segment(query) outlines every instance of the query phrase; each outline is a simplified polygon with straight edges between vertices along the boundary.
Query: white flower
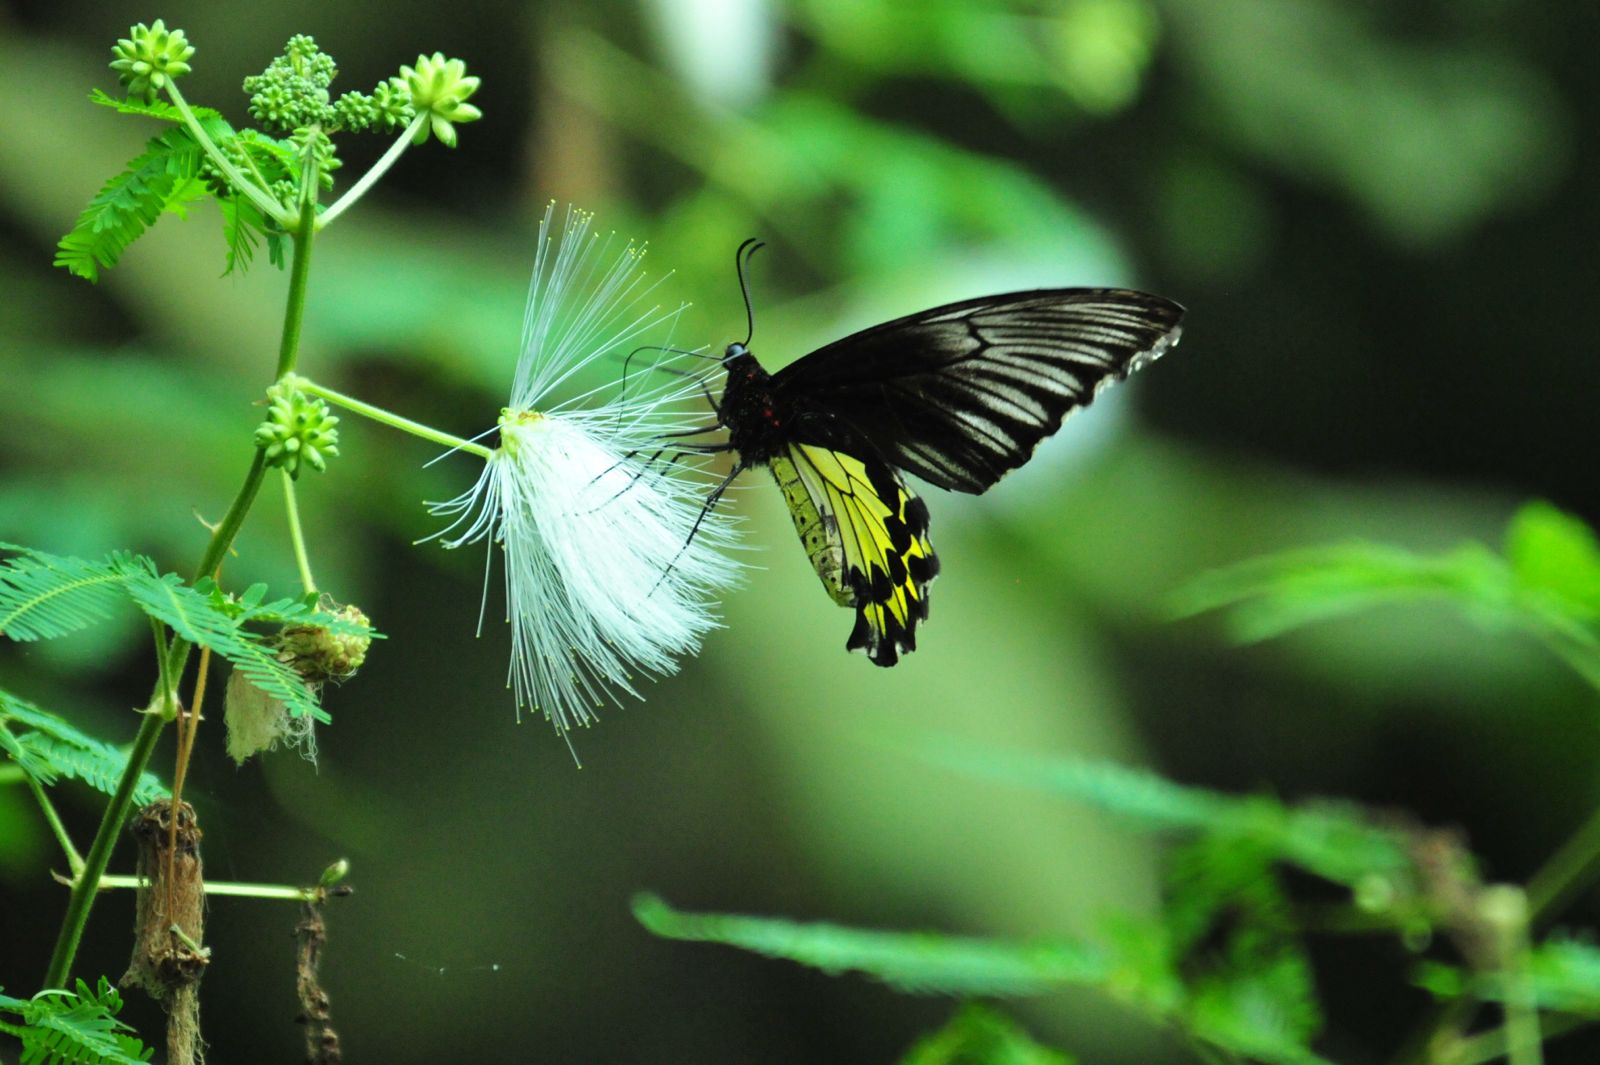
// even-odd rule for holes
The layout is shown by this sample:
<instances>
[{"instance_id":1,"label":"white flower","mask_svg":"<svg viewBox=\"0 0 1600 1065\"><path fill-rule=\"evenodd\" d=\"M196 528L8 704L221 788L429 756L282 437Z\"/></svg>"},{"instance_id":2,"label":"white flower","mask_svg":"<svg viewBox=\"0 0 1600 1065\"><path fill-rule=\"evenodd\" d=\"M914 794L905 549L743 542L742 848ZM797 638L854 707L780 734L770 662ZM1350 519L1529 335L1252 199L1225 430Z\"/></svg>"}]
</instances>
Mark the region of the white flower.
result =
<instances>
[{"instance_id":1,"label":"white flower","mask_svg":"<svg viewBox=\"0 0 1600 1065\"><path fill-rule=\"evenodd\" d=\"M449 549L488 539L503 546L508 623L513 627L509 681L519 706L542 711L560 734L593 721L599 706L633 694L635 673L668 675L717 623L711 609L715 592L735 582L742 566L722 554L731 545L733 518L701 512L710 489L692 461L669 462L662 435L708 420L685 411L684 399L702 394L697 379L662 372L663 355L635 356L624 377L622 357L645 341L656 340L678 313L645 304L651 290L640 265L642 250L591 233L592 215L570 209L552 236L553 205L543 218L512 395L498 422L500 442L475 486L450 502L430 504L431 513L455 518L438 536ZM601 357L610 357L601 383L557 403L552 395Z\"/></svg>"}]
</instances>

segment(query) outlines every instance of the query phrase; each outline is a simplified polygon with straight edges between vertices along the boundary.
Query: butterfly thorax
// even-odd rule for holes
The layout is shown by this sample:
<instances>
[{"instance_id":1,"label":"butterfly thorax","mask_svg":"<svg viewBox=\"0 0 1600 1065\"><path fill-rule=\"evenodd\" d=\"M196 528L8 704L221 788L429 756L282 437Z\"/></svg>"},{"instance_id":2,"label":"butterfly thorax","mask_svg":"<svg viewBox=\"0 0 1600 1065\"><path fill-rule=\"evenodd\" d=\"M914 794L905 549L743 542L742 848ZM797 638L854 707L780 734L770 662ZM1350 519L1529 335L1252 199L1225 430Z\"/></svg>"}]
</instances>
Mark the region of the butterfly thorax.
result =
<instances>
[{"instance_id":1,"label":"butterfly thorax","mask_svg":"<svg viewBox=\"0 0 1600 1065\"><path fill-rule=\"evenodd\" d=\"M723 362L726 378L723 394L717 412L719 422L730 431L729 441L740 457L741 465L748 466L764 464L783 446L788 413L772 387L773 377L742 344L730 345Z\"/></svg>"}]
</instances>

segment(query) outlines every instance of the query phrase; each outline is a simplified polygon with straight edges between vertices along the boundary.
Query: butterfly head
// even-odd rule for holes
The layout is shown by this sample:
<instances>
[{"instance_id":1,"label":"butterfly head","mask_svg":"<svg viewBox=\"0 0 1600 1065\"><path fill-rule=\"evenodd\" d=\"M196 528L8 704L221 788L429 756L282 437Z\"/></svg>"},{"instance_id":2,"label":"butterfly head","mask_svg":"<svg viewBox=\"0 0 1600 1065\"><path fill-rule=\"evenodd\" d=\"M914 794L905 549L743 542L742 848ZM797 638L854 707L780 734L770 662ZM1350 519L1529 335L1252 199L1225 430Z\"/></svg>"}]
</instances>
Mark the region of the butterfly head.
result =
<instances>
[{"instance_id":1,"label":"butterfly head","mask_svg":"<svg viewBox=\"0 0 1600 1065\"><path fill-rule=\"evenodd\" d=\"M724 368L730 370L741 364L745 360L754 360L754 356L750 352L746 343L738 342L732 342L726 346L721 362Z\"/></svg>"}]
</instances>

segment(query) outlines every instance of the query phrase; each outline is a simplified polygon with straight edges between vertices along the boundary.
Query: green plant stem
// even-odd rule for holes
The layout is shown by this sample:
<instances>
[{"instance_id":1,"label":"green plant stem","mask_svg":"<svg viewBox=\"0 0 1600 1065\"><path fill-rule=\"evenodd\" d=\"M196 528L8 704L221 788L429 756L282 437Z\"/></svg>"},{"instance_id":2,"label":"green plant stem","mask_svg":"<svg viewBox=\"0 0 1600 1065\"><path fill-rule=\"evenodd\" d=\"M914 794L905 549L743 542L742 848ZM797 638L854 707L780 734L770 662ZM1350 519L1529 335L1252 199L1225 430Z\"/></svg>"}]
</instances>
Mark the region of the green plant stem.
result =
<instances>
[{"instance_id":1,"label":"green plant stem","mask_svg":"<svg viewBox=\"0 0 1600 1065\"><path fill-rule=\"evenodd\" d=\"M392 166L410 145L424 121L428 119L429 113L425 111L416 116L384 154L351 188L331 205L316 221L317 228L321 229L332 223L346 210L361 198Z\"/></svg>"},{"instance_id":2,"label":"green plant stem","mask_svg":"<svg viewBox=\"0 0 1600 1065\"><path fill-rule=\"evenodd\" d=\"M1554 916L1577 895L1600 879L1600 808L1591 814L1568 840L1541 867L1528 882L1526 889L1528 900L1530 925L1538 926Z\"/></svg>"},{"instance_id":3,"label":"green plant stem","mask_svg":"<svg viewBox=\"0 0 1600 1065\"><path fill-rule=\"evenodd\" d=\"M68 905L43 984L47 988L64 988L114 845L132 807L135 788L152 755L166 722L175 714L175 694L170 694L183 674L192 647L185 639L174 638L167 649L165 678L158 678L158 689L140 724L127 764L104 814L69 897ZM315 204L309 201L302 208L300 231L293 233L294 254L277 370L278 377L291 372L297 360L308 274ZM266 467L264 453L256 449L242 485L221 522L216 526L194 574L196 578L215 574L231 546L260 489ZM174 89L174 103L186 110Z\"/></svg>"},{"instance_id":4,"label":"green plant stem","mask_svg":"<svg viewBox=\"0 0 1600 1065\"><path fill-rule=\"evenodd\" d=\"M133 801L134 791L140 776L145 770L166 722L162 713L151 711L145 713L128 758L128 764L106 809L69 899L68 907L43 983L45 989L64 988L102 877Z\"/></svg>"},{"instance_id":5,"label":"green plant stem","mask_svg":"<svg viewBox=\"0 0 1600 1065\"><path fill-rule=\"evenodd\" d=\"M437 430L321 385L297 375L293 383L294 387L385 425L438 444L475 455L487 461L493 454L492 448Z\"/></svg>"},{"instance_id":6,"label":"green plant stem","mask_svg":"<svg viewBox=\"0 0 1600 1065\"><path fill-rule=\"evenodd\" d=\"M1502 1027L1465 1039L1455 1050L1456 1056L1451 1059L1453 1065L1480 1065L1506 1057L1508 1052L1508 1037L1506 1029ZM1544 1022L1544 1034L1547 1039L1594 1024L1594 1018L1570 1016L1557 1016Z\"/></svg>"},{"instance_id":7,"label":"green plant stem","mask_svg":"<svg viewBox=\"0 0 1600 1065\"><path fill-rule=\"evenodd\" d=\"M321 889L272 884L206 881L205 892L207 896L221 896L244 897L272 900L303 901L312 901ZM100 878L100 889L136 889L148 886L148 878L132 875L106 874Z\"/></svg>"},{"instance_id":8,"label":"green plant stem","mask_svg":"<svg viewBox=\"0 0 1600 1065\"><path fill-rule=\"evenodd\" d=\"M294 224L295 218L279 202L242 172L215 144L206 133L173 80L169 79L166 86L168 94L179 111L186 127L195 138L208 157L224 175L235 190L250 199L264 215L289 228Z\"/></svg>"},{"instance_id":9,"label":"green plant stem","mask_svg":"<svg viewBox=\"0 0 1600 1065\"><path fill-rule=\"evenodd\" d=\"M40 782L32 776L27 776L26 780L38 803L45 818L62 848L73 876L78 877L84 866L84 859L77 851L58 814Z\"/></svg>"},{"instance_id":10,"label":"green plant stem","mask_svg":"<svg viewBox=\"0 0 1600 1065\"><path fill-rule=\"evenodd\" d=\"M294 371L298 355L308 277L315 234L314 222L316 215L314 199L309 198L301 206L300 231L294 235L294 259L292 263L276 377L280 378ZM313 173L313 186L316 179Z\"/></svg>"},{"instance_id":11,"label":"green plant stem","mask_svg":"<svg viewBox=\"0 0 1600 1065\"><path fill-rule=\"evenodd\" d=\"M29 780L29 775L18 766L11 765L9 766L0 766L0 785Z\"/></svg>"},{"instance_id":12,"label":"green plant stem","mask_svg":"<svg viewBox=\"0 0 1600 1065\"><path fill-rule=\"evenodd\" d=\"M286 470L281 470L287 519L292 545L304 590L309 594L317 591L310 565L298 509L295 483Z\"/></svg>"}]
</instances>

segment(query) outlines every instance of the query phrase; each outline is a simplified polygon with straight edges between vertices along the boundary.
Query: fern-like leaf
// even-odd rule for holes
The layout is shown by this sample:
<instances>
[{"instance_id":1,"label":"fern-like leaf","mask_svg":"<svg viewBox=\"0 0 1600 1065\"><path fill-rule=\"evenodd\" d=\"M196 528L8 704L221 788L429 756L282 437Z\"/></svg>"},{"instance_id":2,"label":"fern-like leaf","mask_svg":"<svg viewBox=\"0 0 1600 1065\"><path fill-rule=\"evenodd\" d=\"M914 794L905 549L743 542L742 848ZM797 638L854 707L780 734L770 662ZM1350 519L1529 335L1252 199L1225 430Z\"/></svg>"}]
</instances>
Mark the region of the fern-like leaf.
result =
<instances>
[{"instance_id":1,"label":"fern-like leaf","mask_svg":"<svg viewBox=\"0 0 1600 1065\"><path fill-rule=\"evenodd\" d=\"M98 105L108 107L124 114L136 114L177 124L184 121L182 114L175 106L159 98L147 102L139 99L114 97L97 88L90 93L90 101ZM206 120L221 120L221 114L213 109L194 105L190 110L204 124Z\"/></svg>"},{"instance_id":2,"label":"fern-like leaf","mask_svg":"<svg viewBox=\"0 0 1600 1065\"><path fill-rule=\"evenodd\" d=\"M83 781L107 794L113 794L127 762L127 755L111 745L87 735L68 722L24 699L0 689L0 747L26 772L48 786L60 776ZM167 796L169 792L154 774L145 772L136 785L135 798L141 805ZM7 725L32 730L14 736Z\"/></svg>"},{"instance_id":3,"label":"fern-like leaf","mask_svg":"<svg viewBox=\"0 0 1600 1065\"><path fill-rule=\"evenodd\" d=\"M228 660L261 691L285 704L293 716L309 714L322 723L331 720L295 671L277 659L276 652L255 635L242 628L240 619L221 609L211 597L183 583L175 574L158 575L152 565L147 564L127 572L124 583L133 601L149 615L167 624L180 638L206 648Z\"/></svg>"},{"instance_id":4,"label":"fern-like leaf","mask_svg":"<svg viewBox=\"0 0 1600 1065\"><path fill-rule=\"evenodd\" d=\"M919 1041L901 1061L899 1065L1073 1065L1073 1058L1036 1042L1014 1021L990 1007L973 1004L964 1007L939 1031Z\"/></svg>"},{"instance_id":5,"label":"fern-like leaf","mask_svg":"<svg viewBox=\"0 0 1600 1065\"><path fill-rule=\"evenodd\" d=\"M53 638L79 631L108 618L124 598L122 572L116 561L93 562L71 557L57 556L0 542L0 549L19 553L0 565L0 634L21 641Z\"/></svg>"},{"instance_id":6,"label":"fern-like leaf","mask_svg":"<svg viewBox=\"0 0 1600 1065\"><path fill-rule=\"evenodd\" d=\"M1352 886L1371 874L1396 874L1411 867L1404 839L1390 827L1372 823L1359 808L1323 800L1290 806L1267 796L1235 796L1174 783L1146 770L1107 763L1000 750L942 738L905 741L899 745L932 763L964 773L1062 797L1138 821L1150 829L1248 840L1269 850L1274 859L1291 863L1325 879Z\"/></svg>"},{"instance_id":7,"label":"fern-like leaf","mask_svg":"<svg viewBox=\"0 0 1600 1065\"><path fill-rule=\"evenodd\" d=\"M52 775L79 780L108 795L114 794L127 765L127 754L99 741L90 740L86 743L72 743L37 732L21 736L19 742L27 754L49 768ZM143 772L135 788L135 802L143 805L168 796L169 792L153 774Z\"/></svg>"},{"instance_id":8,"label":"fern-like leaf","mask_svg":"<svg viewBox=\"0 0 1600 1065\"><path fill-rule=\"evenodd\" d=\"M149 140L145 151L130 162L124 171L108 181L79 217L73 229L60 240L54 264L92 282L98 280L100 270L113 267L127 247L165 212L176 209L205 192L192 183L201 173L203 151L186 128L177 127ZM199 120L209 137L220 146L232 143L235 135L227 123L214 113Z\"/></svg>"},{"instance_id":9,"label":"fern-like leaf","mask_svg":"<svg viewBox=\"0 0 1600 1065\"><path fill-rule=\"evenodd\" d=\"M720 943L807 965L831 974L855 970L907 993L1010 996L1039 994L1068 984L1100 984L1113 972L1109 959L1099 950L1083 944L1061 941L1024 944L932 933L906 933L856 929L827 923L802 923L786 920L736 915L681 912L654 895L640 895L632 903L636 918L650 931L665 938Z\"/></svg>"},{"instance_id":10,"label":"fern-like leaf","mask_svg":"<svg viewBox=\"0 0 1600 1065\"><path fill-rule=\"evenodd\" d=\"M150 1059L154 1049L144 1047L127 1024L117 1018L123 1003L115 987L103 975L94 989L79 979L75 992L48 989L25 1001L0 994L0 1011L21 1017L21 1024L0 1022L0 1029L20 1039L24 1047L20 1065L140 1065Z\"/></svg>"},{"instance_id":11,"label":"fern-like leaf","mask_svg":"<svg viewBox=\"0 0 1600 1065\"><path fill-rule=\"evenodd\" d=\"M53 783L55 774L48 763L40 760L39 756L23 743L22 738L14 735L8 727L4 719L0 717L0 753L8 757L27 775L46 785Z\"/></svg>"}]
</instances>

